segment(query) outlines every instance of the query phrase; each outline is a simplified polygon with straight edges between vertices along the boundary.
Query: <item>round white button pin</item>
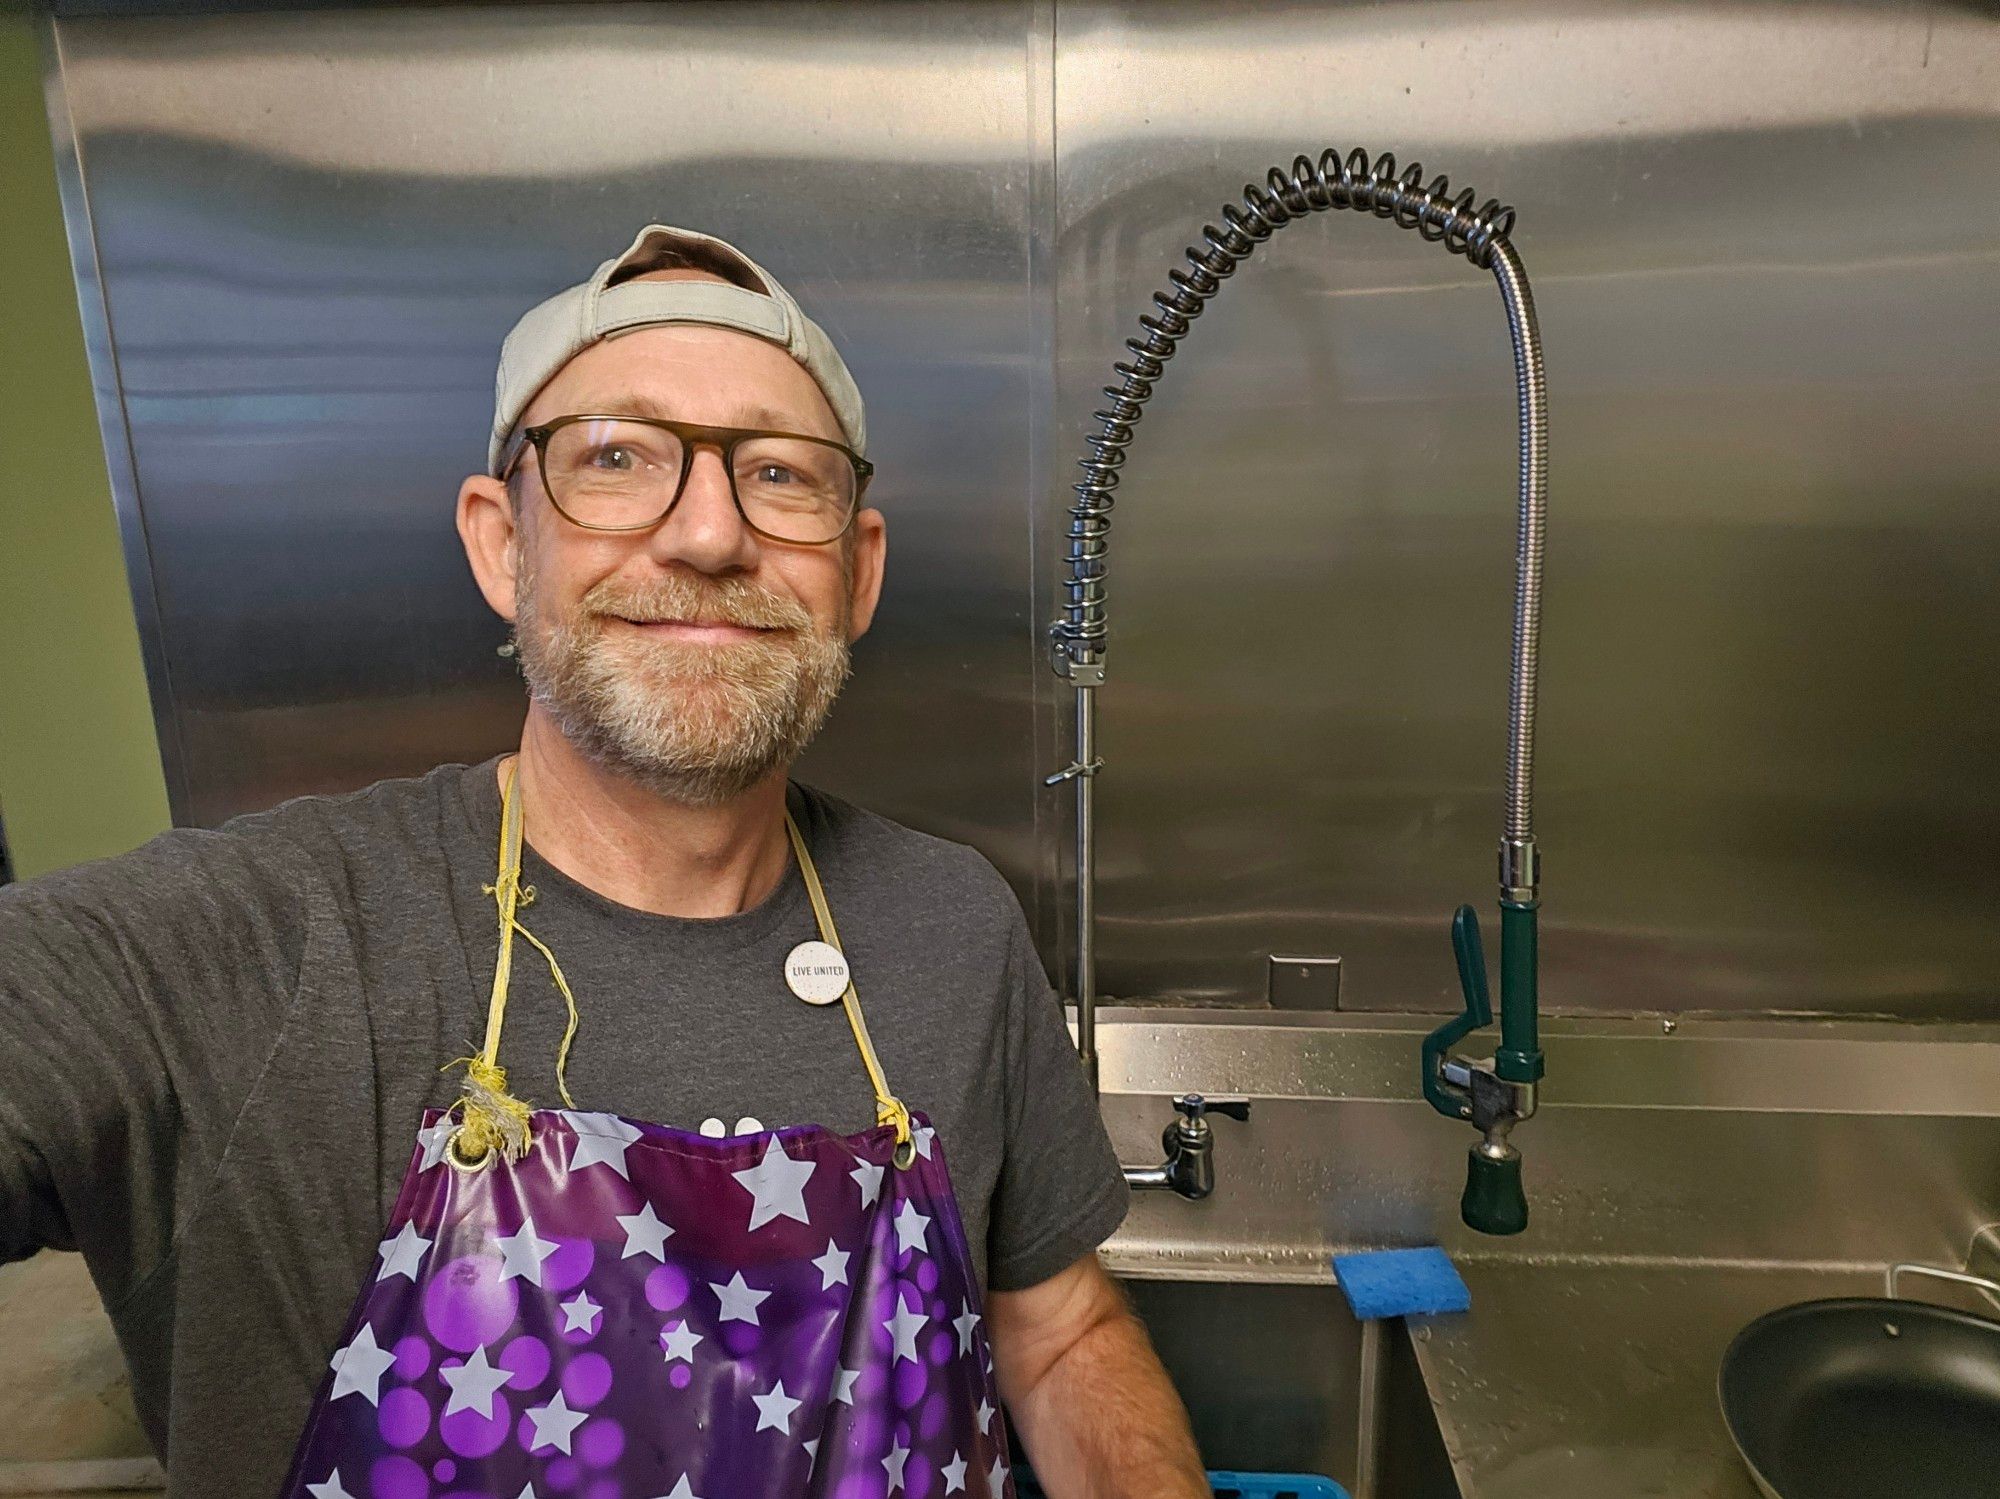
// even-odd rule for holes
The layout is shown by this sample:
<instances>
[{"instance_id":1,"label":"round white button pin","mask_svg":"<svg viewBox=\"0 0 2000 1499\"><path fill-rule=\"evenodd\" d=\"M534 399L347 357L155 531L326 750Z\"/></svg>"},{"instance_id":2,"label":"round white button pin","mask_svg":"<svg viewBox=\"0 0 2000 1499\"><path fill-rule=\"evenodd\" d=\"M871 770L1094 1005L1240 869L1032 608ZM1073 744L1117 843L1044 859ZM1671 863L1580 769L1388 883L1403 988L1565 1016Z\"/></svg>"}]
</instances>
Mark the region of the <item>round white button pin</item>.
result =
<instances>
[{"instance_id":1,"label":"round white button pin","mask_svg":"<svg viewBox=\"0 0 2000 1499\"><path fill-rule=\"evenodd\" d=\"M785 963L786 982L794 994L803 1001L817 1005L831 1004L842 998L849 984L849 967L840 949L822 941L814 940L801 943L790 952Z\"/></svg>"}]
</instances>

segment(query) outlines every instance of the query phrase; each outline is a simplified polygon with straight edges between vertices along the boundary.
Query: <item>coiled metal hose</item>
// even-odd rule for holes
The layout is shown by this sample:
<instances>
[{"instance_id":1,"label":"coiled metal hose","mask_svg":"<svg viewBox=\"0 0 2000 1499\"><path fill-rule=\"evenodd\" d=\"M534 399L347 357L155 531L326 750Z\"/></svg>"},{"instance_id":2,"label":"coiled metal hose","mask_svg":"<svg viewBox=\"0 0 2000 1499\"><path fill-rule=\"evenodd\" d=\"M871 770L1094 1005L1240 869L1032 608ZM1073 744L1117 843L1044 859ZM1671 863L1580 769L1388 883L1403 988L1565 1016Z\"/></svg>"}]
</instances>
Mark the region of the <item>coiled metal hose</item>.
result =
<instances>
[{"instance_id":1,"label":"coiled metal hose","mask_svg":"<svg viewBox=\"0 0 2000 1499\"><path fill-rule=\"evenodd\" d=\"M1050 628L1056 670L1077 688L1077 752L1069 768L1048 781L1075 780L1078 800L1078 995L1081 1008L1094 1001L1092 934L1094 867L1091 782L1096 771L1092 690L1101 682L1107 637L1106 598L1110 512L1138 421L1194 320L1242 262L1283 225L1329 208L1370 212L1493 272L1503 295L1514 352L1520 440L1517 572L1501 880L1503 890L1531 897L1537 878L1532 809L1535 717L1546 496L1546 396L1538 330L1528 281L1510 241L1515 211L1491 199L1480 205L1472 188L1453 195L1444 175L1425 183L1418 163L1399 173L1394 156L1328 150L1315 160L1301 154L1289 169L1271 168L1262 187L1251 183L1185 253L1186 267L1168 271L1169 288L1153 293L1153 311L1140 317L1142 336L1125 340L1129 357L1114 363L1119 382L1102 388L1110 404L1093 414L1099 428L1088 436L1067 533L1064 607ZM1096 1064L1088 1016L1080 1017L1079 1042L1088 1064Z\"/></svg>"}]
</instances>

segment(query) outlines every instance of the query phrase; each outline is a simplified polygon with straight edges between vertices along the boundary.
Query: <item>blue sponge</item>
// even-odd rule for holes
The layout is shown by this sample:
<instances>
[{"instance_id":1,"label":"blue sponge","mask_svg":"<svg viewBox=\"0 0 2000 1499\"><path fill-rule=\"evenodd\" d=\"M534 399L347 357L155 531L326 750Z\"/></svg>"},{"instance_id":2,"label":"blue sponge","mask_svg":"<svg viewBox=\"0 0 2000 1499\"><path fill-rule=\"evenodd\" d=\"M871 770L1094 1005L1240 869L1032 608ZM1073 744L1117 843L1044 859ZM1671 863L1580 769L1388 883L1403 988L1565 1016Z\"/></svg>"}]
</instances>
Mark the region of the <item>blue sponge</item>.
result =
<instances>
[{"instance_id":1,"label":"blue sponge","mask_svg":"<svg viewBox=\"0 0 2000 1499\"><path fill-rule=\"evenodd\" d=\"M1336 1278L1359 1321L1409 1315L1467 1311L1470 1306L1469 1289L1444 1251L1435 1246L1335 1255L1333 1261Z\"/></svg>"}]
</instances>

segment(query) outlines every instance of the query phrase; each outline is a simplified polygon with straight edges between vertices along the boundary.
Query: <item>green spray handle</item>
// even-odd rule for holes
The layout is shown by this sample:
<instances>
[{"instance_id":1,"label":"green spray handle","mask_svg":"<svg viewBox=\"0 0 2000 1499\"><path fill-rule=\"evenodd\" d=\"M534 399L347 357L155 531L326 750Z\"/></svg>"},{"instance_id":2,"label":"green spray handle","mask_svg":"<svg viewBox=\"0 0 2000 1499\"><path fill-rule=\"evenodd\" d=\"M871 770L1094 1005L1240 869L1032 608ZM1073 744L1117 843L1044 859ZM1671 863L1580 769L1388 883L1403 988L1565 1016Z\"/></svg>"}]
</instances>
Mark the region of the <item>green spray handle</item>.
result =
<instances>
[{"instance_id":1,"label":"green spray handle","mask_svg":"<svg viewBox=\"0 0 2000 1499\"><path fill-rule=\"evenodd\" d=\"M1474 1031L1491 1024L1492 1015L1483 945L1475 909L1470 904L1459 907L1452 921L1452 941L1458 969L1463 1001L1462 1013L1430 1032L1422 1045L1424 1096L1440 1114L1456 1119L1470 1118L1470 1105L1462 1091L1445 1083L1442 1066L1451 1048Z\"/></svg>"},{"instance_id":2,"label":"green spray handle","mask_svg":"<svg viewBox=\"0 0 2000 1499\"><path fill-rule=\"evenodd\" d=\"M1451 1058L1450 1048L1493 1020L1485 957L1476 914L1470 906L1462 906L1452 920L1452 938L1463 1000L1462 1012L1428 1034L1423 1045L1423 1085L1426 1098L1440 1114L1472 1123L1482 1134L1470 1152L1460 1215L1468 1226L1483 1234L1506 1235L1522 1232L1529 1221L1519 1153L1506 1138L1516 1122L1534 1111L1534 1085L1544 1073L1537 1014L1537 905L1531 900L1502 900L1501 1043L1490 1063Z\"/></svg>"}]
</instances>

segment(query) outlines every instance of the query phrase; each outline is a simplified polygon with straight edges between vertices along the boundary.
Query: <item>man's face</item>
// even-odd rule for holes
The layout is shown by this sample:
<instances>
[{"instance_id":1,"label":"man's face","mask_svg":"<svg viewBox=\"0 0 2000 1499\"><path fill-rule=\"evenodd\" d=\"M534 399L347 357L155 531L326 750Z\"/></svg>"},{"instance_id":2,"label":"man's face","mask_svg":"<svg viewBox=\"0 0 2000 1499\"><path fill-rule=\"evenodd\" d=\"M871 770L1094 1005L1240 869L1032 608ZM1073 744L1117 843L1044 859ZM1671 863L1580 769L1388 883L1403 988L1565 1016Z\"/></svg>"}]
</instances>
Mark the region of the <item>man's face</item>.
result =
<instances>
[{"instance_id":1,"label":"man's face","mask_svg":"<svg viewBox=\"0 0 2000 1499\"><path fill-rule=\"evenodd\" d=\"M849 539L820 547L777 543L750 529L735 506L719 452L695 450L680 500L667 517L645 532L606 533L578 527L552 508L529 452L513 485L518 500L507 545L512 600L480 575L490 602L515 620L521 663L534 701L578 751L670 799L700 806L722 802L788 766L822 725L848 672L848 644L867 627L879 587L883 527L878 513L862 512ZM539 393L522 417L522 428L572 413L623 412L708 424L790 431L842 441L837 421L815 382L783 349L751 336L704 326L665 325L611 338L582 351ZM657 278L705 278L700 272L669 272Z\"/></svg>"}]
</instances>

